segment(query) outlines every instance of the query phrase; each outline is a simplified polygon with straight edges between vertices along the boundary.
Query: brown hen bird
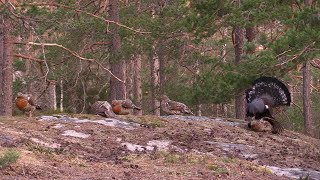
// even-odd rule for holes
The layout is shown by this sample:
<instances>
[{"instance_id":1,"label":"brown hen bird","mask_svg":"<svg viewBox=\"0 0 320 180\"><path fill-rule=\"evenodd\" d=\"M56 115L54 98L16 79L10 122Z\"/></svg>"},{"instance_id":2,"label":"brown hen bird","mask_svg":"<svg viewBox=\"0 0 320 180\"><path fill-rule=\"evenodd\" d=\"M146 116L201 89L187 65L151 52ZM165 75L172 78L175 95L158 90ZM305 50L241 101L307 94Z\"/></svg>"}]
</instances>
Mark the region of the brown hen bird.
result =
<instances>
[{"instance_id":1,"label":"brown hen bird","mask_svg":"<svg viewBox=\"0 0 320 180\"><path fill-rule=\"evenodd\" d=\"M139 110L141 110L142 109L133 104L133 103L130 99L126 99L124 100L113 100L112 103L112 109L115 114L121 115L125 115L132 114L134 109Z\"/></svg>"},{"instance_id":2,"label":"brown hen bird","mask_svg":"<svg viewBox=\"0 0 320 180\"><path fill-rule=\"evenodd\" d=\"M94 114L109 118L111 118L115 117L115 113L113 111L111 106L109 102L105 101L96 101L95 103L90 106L90 110L92 114Z\"/></svg>"},{"instance_id":3,"label":"brown hen bird","mask_svg":"<svg viewBox=\"0 0 320 180\"><path fill-rule=\"evenodd\" d=\"M180 102L174 101L169 99L168 96L164 95L162 95L161 98L161 108L163 112L170 115L174 115L189 114L194 115L190 109L184 104Z\"/></svg>"},{"instance_id":4,"label":"brown hen bird","mask_svg":"<svg viewBox=\"0 0 320 180\"><path fill-rule=\"evenodd\" d=\"M19 92L15 101L15 103L18 109L29 115L31 118L33 113L36 109L41 110L41 108L40 106L36 104L35 100L31 94L24 94L20 92Z\"/></svg>"}]
</instances>

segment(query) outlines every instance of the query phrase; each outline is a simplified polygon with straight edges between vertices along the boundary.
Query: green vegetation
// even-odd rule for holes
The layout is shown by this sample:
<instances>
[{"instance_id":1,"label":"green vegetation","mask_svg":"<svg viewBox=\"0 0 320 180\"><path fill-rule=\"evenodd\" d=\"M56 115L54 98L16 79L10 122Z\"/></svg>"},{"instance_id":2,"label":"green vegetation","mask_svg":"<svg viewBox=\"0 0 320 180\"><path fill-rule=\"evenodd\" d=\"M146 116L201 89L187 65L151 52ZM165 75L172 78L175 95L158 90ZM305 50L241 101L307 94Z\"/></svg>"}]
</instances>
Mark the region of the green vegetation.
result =
<instances>
[{"instance_id":1,"label":"green vegetation","mask_svg":"<svg viewBox=\"0 0 320 180\"><path fill-rule=\"evenodd\" d=\"M0 169L3 168L4 168L11 165L12 164L16 163L16 162L19 158L19 153L17 151L13 150L9 150L5 152L4 151L3 155L0 156Z\"/></svg>"},{"instance_id":2,"label":"green vegetation","mask_svg":"<svg viewBox=\"0 0 320 180\"><path fill-rule=\"evenodd\" d=\"M213 164L208 164L207 166L209 170L213 171L215 174L229 174L228 168L227 170L225 167L221 167L217 165Z\"/></svg>"}]
</instances>

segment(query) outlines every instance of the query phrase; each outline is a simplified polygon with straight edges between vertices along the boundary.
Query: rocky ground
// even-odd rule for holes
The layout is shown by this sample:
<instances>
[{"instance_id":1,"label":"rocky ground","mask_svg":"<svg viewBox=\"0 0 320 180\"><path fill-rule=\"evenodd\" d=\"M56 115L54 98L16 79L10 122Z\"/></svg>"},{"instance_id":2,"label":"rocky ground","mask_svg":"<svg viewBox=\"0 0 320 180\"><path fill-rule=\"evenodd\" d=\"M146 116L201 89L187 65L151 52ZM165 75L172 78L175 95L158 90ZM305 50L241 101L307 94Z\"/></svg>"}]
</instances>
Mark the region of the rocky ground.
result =
<instances>
[{"instance_id":1,"label":"rocky ground","mask_svg":"<svg viewBox=\"0 0 320 180\"><path fill-rule=\"evenodd\" d=\"M247 129L246 122L239 120L186 116L167 116L163 117L147 116L119 116L115 119L107 119L91 115L58 115L54 116L42 116L35 118L17 117L0 119L0 156L9 150L18 152L20 158L14 163L0 169L1 179L73 179L77 180L120 179L237 179L289 179L309 176L309 179L320 179L320 143L318 139L314 139L307 136L290 131L286 131L279 135L273 134L269 131L265 132L255 132Z\"/></svg>"}]
</instances>

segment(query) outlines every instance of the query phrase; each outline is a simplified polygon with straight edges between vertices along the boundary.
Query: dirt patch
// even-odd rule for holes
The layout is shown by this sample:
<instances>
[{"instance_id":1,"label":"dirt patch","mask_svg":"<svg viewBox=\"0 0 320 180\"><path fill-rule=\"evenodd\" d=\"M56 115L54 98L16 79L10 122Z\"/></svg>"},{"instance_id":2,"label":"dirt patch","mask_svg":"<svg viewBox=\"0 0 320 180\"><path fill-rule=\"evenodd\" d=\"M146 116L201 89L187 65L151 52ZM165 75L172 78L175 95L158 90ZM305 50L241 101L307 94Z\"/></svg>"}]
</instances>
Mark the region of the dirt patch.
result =
<instances>
[{"instance_id":1,"label":"dirt patch","mask_svg":"<svg viewBox=\"0 0 320 180\"><path fill-rule=\"evenodd\" d=\"M299 168L320 171L320 146L318 140L296 133L288 131L276 136L270 132L254 132L245 128L245 122L240 121L235 125L229 121L204 119L196 120L175 117L170 119L151 116L118 116L117 119L126 123L134 124L133 128L124 128L128 126L111 126L107 124L94 122L104 118L88 115L72 115L72 118L84 119L88 121L78 122L58 119L40 121L35 118L15 117L0 120L0 153L8 149L14 149L21 154L18 162L0 170L3 175L3 179L96 179L289 179L271 173L271 170L265 167L266 165L284 168ZM85 137L62 135L66 132L70 131L89 135ZM141 147L135 150L129 149L128 145L136 145Z\"/></svg>"}]
</instances>

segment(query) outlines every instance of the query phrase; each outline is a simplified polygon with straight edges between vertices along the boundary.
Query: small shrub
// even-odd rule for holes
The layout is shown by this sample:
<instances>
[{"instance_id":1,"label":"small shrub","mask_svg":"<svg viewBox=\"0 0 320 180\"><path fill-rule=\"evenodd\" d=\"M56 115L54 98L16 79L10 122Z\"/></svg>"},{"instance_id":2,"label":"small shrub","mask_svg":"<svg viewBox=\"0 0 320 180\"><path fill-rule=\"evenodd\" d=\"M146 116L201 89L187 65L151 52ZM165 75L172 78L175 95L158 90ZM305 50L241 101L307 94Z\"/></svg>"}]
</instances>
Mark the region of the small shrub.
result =
<instances>
[{"instance_id":1,"label":"small shrub","mask_svg":"<svg viewBox=\"0 0 320 180\"><path fill-rule=\"evenodd\" d=\"M0 158L0 168L4 168L14 163L18 160L19 156L19 153L13 150L9 150L5 152Z\"/></svg>"}]
</instances>

